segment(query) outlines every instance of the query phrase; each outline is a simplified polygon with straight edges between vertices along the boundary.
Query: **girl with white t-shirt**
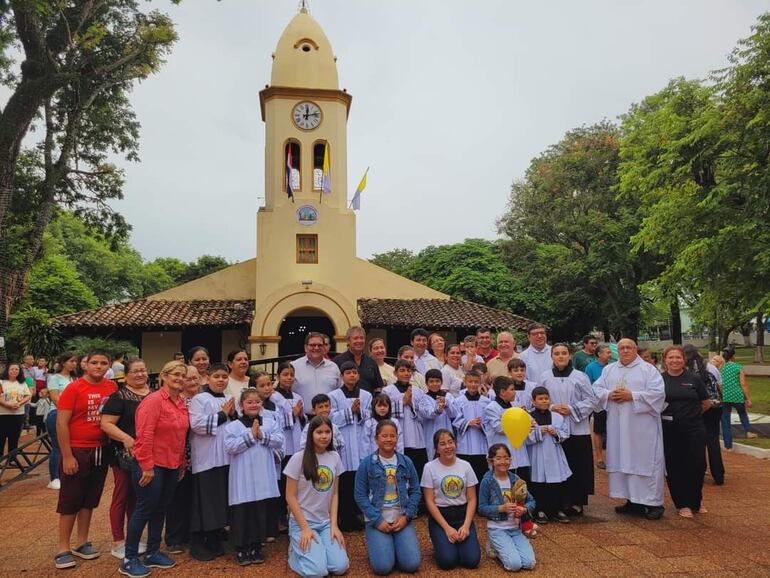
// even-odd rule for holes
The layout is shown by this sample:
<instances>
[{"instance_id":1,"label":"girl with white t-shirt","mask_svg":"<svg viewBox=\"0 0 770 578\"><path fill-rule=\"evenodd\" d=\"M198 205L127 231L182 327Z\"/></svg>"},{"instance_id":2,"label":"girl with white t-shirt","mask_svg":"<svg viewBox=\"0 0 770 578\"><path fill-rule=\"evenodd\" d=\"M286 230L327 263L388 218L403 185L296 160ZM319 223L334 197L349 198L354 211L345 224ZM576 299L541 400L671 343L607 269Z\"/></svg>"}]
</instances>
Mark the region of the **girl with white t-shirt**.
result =
<instances>
[{"instance_id":1,"label":"girl with white t-shirt","mask_svg":"<svg viewBox=\"0 0 770 578\"><path fill-rule=\"evenodd\" d=\"M286 477L286 500L290 512L289 523L290 546L289 551L289 564L293 571L304 577L314 576L337 575L345 573L349 567L344 538L337 525L339 476L344 470L341 459L333 449L331 420L323 416L315 416L308 425L308 433L304 450L293 455L284 469Z\"/></svg>"},{"instance_id":2,"label":"girl with white t-shirt","mask_svg":"<svg viewBox=\"0 0 770 578\"><path fill-rule=\"evenodd\" d=\"M450 430L440 429L434 433L433 441L436 458L426 464L421 481L427 508L430 515L428 526L437 565L442 569L447 570L459 567L476 568L480 562L480 549L473 517L475 513L477 502L476 488L478 481L471 465L466 461L457 458L455 438Z\"/></svg>"},{"instance_id":3,"label":"girl with white t-shirt","mask_svg":"<svg viewBox=\"0 0 770 578\"><path fill-rule=\"evenodd\" d=\"M9 363L0 382L0 455L6 454L5 447L7 441L7 452L9 453L18 447L18 443L24 423L25 406L31 401L31 392L25 381L20 363Z\"/></svg>"},{"instance_id":4,"label":"girl with white t-shirt","mask_svg":"<svg viewBox=\"0 0 770 578\"><path fill-rule=\"evenodd\" d=\"M481 482L479 493L479 513L487 518L487 532L489 543L489 549L499 560L507 571L517 571L523 568L530 569L534 568L535 562L534 552L528 539L521 530L521 518L527 514L531 517L535 508L535 500L526 489L526 483L510 470L511 456L509 448L505 444L499 443L489 447L488 458L492 470L487 472ZM518 486L524 482L522 492L527 496L522 505L517 498Z\"/></svg>"}]
</instances>

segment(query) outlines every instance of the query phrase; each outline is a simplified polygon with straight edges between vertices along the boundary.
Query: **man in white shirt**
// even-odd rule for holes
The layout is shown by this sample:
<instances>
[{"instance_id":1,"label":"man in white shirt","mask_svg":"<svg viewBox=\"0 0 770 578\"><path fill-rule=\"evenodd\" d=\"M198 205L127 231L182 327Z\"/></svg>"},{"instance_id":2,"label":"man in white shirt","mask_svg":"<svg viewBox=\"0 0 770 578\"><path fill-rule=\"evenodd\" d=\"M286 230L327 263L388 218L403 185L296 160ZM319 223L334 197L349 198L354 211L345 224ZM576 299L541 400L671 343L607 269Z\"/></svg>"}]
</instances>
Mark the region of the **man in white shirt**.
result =
<instances>
[{"instance_id":1,"label":"man in white shirt","mask_svg":"<svg viewBox=\"0 0 770 578\"><path fill-rule=\"evenodd\" d=\"M311 332L306 335L304 347L306 355L292 362L295 372L295 382L292 390L302 397L305 413L312 416L312 398L319 393L327 394L333 390L340 387L340 372L337 365L323 356L325 352L323 334L315 332Z\"/></svg>"},{"instance_id":2,"label":"man in white shirt","mask_svg":"<svg viewBox=\"0 0 770 578\"><path fill-rule=\"evenodd\" d=\"M429 369L436 369L441 370L442 365L437 358L432 355L427 351L428 343L428 332L422 328L417 328L412 331L410 337L412 347L415 353L415 366L417 371L424 376Z\"/></svg>"},{"instance_id":3,"label":"man in white shirt","mask_svg":"<svg viewBox=\"0 0 770 578\"><path fill-rule=\"evenodd\" d=\"M551 346L547 344L547 334L545 326L539 323L534 323L529 326L528 331L529 346L522 352L520 357L526 364L526 379L534 382L539 383L543 373L552 368L551 350Z\"/></svg>"}]
</instances>

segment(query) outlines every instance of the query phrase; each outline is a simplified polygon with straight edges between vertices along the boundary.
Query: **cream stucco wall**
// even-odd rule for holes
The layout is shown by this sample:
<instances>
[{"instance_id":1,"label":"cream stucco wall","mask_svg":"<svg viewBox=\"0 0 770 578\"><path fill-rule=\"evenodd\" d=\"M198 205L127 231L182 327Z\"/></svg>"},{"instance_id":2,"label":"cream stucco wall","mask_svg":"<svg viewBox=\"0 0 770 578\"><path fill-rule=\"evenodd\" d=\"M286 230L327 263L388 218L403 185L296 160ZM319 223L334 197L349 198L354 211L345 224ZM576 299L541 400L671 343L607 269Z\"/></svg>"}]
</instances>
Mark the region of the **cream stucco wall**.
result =
<instances>
[{"instance_id":1,"label":"cream stucco wall","mask_svg":"<svg viewBox=\"0 0 770 578\"><path fill-rule=\"evenodd\" d=\"M165 331L161 332L142 332L141 353L143 358L150 373L156 373L160 371L167 361L172 360L175 353L181 350L181 339L182 335L180 331Z\"/></svg>"},{"instance_id":2,"label":"cream stucco wall","mask_svg":"<svg viewBox=\"0 0 770 578\"><path fill-rule=\"evenodd\" d=\"M151 300L179 300L183 301L213 299L254 299L254 277L256 269L256 259L248 259L211 274L148 297Z\"/></svg>"}]
</instances>

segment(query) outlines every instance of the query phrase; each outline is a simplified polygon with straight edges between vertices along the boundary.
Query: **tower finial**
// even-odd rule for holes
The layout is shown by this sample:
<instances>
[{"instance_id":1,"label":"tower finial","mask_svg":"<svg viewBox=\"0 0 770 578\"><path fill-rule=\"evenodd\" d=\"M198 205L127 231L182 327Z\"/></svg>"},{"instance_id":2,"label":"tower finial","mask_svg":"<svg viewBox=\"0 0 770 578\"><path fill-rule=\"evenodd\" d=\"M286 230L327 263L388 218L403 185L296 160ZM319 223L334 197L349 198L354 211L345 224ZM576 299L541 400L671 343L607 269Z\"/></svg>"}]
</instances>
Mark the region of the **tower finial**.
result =
<instances>
[{"instance_id":1,"label":"tower finial","mask_svg":"<svg viewBox=\"0 0 770 578\"><path fill-rule=\"evenodd\" d=\"M300 0L299 12L304 13L308 13L309 11L309 0Z\"/></svg>"}]
</instances>

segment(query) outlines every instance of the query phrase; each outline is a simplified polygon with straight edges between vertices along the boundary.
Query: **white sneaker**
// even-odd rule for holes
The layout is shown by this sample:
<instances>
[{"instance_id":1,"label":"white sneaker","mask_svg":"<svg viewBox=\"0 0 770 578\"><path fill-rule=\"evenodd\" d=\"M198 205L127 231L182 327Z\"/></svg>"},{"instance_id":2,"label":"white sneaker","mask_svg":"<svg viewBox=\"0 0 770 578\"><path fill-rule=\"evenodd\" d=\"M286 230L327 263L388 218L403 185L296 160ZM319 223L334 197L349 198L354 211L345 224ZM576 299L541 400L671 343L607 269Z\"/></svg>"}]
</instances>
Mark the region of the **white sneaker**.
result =
<instances>
[{"instance_id":1,"label":"white sneaker","mask_svg":"<svg viewBox=\"0 0 770 578\"><path fill-rule=\"evenodd\" d=\"M47 485L47 489L58 490L60 490L61 485L59 479L55 479L50 481Z\"/></svg>"},{"instance_id":2,"label":"white sneaker","mask_svg":"<svg viewBox=\"0 0 770 578\"><path fill-rule=\"evenodd\" d=\"M125 543L121 544L113 547L110 552L112 556L121 560L122 561L125 557Z\"/></svg>"},{"instance_id":3,"label":"white sneaker","mask_svg":"<svg viewBox=\"0 0 770 578\"><path fill-rule=\"evenodd\" d=\"M111 555L121 560L125 560L125 542L117 546L114 546L111 550ZM147 549L147 544L141 541L138 546L138 554L141 555L145 553Z\"/></svg>"}]
</instances>

